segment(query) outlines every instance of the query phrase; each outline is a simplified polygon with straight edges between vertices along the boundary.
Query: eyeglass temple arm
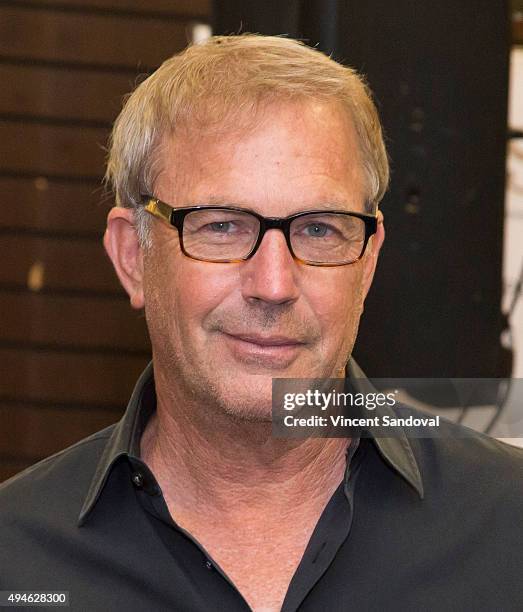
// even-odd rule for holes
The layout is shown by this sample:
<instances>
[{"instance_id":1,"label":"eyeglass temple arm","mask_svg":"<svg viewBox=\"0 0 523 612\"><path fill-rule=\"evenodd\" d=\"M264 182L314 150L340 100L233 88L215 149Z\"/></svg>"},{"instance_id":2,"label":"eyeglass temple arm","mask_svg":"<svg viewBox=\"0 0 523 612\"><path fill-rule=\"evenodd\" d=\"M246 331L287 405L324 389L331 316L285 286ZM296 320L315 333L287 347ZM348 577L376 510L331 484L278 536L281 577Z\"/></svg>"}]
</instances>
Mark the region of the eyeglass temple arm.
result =
<instances>
[{"instance_id":1,"label":"eyeglass temple arm","mask_svg":"<svg viewBox=\"0 0 523 612\"><path fill-rule=\"evenodd\" d=\"M144 207L145 210L149 212L155 216L161 218L171 224L171 217L173 208L159 200L154 198L150 198Z\"/></svg>"}]
</instances>

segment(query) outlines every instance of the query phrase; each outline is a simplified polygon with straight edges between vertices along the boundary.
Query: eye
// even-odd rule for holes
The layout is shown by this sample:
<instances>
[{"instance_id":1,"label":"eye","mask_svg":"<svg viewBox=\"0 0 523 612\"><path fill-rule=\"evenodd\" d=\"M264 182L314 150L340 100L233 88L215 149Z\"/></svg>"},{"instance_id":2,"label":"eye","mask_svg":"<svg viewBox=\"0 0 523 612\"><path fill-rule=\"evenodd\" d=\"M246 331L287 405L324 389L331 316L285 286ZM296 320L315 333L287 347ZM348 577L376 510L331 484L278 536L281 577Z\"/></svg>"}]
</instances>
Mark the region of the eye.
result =
<instances>
[{"instance_id":1,"label":"eye","mask_svg":"<svg viewBox=\"0 0 523 612\"><path fill-rule=\"evenodd\" d=\"M304 231L307 236L314 237L325 237L331 229L324 223L311 223L304 228Z\"/></svg>"},{"instance_id":2,"label":"eye","mask_svg":"<svg viewBox=\"0 0 523 612\"><path fill-rule=\"evenodd\" d=\"M184 236L193 235L198 235L202 238L211 239L239 238L245 236L251 237L258 230L258 222L256 218L247 213L229 210L220 210L203 208L189 213L185 219L183 232Z\"/></svg>"},{"instance_id":3,"label":"eye","mask_svg":"<svg viewBox=\"0 0 523 612\"><path fill-rule=\"evenodd\" d=\"M294 225L294 234L297 238L301 237L301 239L327 239L331 240L335 238L341 238L341 233L340 228L336 226L336 219L323 220L302 219L301 222Z\"/></svg>"},{"instance_id":4,"label":"eye","mask_svg":"<svg viewBox=\"0 0 523 612\"><path fill-rule=\"evenodd\" d=\"M228 235L242 233L245 229L245 223L242 223L241 219L236 220L219 217L215 220L209 219L201 219L194 229L199 233L206 233L214 235Z\"/></svg>"},{"instance_id":5,"label":"eye","mask_svg":"<svg viewBox=\"0 0 523 612\"><path fill-rule=\"evenodd\" d=\"M226 233L230 232L233 228L233 223L229 221L221 221L219 222L213 222L208 224L201 229L205 229L208 228L212 231L218 233Z\"/></svg>"}]
</instances>

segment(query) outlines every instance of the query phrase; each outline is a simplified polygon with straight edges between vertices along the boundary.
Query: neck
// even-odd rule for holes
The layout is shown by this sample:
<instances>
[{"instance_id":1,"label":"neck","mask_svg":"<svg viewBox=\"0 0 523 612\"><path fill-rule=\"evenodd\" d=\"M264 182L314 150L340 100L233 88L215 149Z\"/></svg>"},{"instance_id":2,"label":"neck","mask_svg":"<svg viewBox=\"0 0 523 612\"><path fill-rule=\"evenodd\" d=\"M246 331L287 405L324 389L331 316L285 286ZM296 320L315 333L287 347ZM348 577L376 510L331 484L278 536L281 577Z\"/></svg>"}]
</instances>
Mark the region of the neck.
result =
<instances>
[{"instance_id":1,"label":"neck","mask_svg":"<svg viewBox=\"0 0 523 612\"><path fill-rule=\"evenodd\" d=\"M247 515L280 517L298 512L316 512L323 507L342 480L346 464L346 452L349 440L336 438L311 438L296 440L273 438L271 431L271 423L243 421L222 413L216 414L209 420L210 407L195 405L165 387L157 380L157 411L148 423L141 442L142 457L154 473L161 487L171 514L176 521L189 516L197 522L200 509L203 520L211 514L225 517L229 524L240 522Z\"/></svg>"}]
</instances>

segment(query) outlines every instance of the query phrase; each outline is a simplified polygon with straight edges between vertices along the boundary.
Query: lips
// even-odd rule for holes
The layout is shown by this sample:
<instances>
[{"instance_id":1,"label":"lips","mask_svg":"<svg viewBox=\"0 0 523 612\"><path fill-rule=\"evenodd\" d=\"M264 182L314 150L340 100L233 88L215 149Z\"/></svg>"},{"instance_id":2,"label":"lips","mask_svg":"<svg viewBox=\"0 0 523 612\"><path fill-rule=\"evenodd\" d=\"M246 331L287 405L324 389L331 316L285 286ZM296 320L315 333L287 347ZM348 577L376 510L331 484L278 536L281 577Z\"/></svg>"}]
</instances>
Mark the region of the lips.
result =
<instances>
[{"instance_id":1,"label":"lips","mask_svg":"<svg viewBox=\"0 0 523 612\"><path fill-rule=\"evenodd\" d=\"M234 333L229 333L223 332L223 336L225 340L230 352L236 360L250 366L267 368L273 370L280 370L289 367L299 355L305 343L298 339L289 336L277 335L269 335Z\"/></svg>"},{"instance_id":2,"label":"lips","mask_svg":"<svg viewBox=\"0 0 523 612\"><path fill-rule=\"evenodd\" d=\"M275 346L298 345L304 344L304 342L294 338L278 335L270 336L266 336L254 334L243 334L227 333L225 334L235 339L261 346L268 346L266 347Z\"/></svg>"}]
</instances>

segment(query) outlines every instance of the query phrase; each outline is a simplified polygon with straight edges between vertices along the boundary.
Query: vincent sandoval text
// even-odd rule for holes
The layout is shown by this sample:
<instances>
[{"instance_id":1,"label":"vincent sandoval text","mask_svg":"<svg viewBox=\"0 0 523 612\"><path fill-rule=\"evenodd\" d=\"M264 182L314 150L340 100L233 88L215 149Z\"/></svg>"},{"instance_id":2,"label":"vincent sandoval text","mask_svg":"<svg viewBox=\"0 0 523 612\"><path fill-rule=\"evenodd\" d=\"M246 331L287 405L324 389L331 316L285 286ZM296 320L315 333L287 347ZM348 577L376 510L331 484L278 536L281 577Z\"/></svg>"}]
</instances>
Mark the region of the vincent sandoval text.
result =
<instances>
[{"instance_id":1,"label":"vincent sandoval text","mask_svg":"<svg viewBox=\"0 0 523 612\"><path fill-rule=\"evenodd\" d=\"M393 417L387 415L364 418L351 418L340 415L322 416L315 415L308 417L296 417L292 415L286 415L284 418L284 425L288 427L325 427L329 426L340 427L363 427L367 428L374 427L439 427L440 423L440 416L428 417L415 417L411 416L403 418Z\"/></svg>"}]
</instances>

